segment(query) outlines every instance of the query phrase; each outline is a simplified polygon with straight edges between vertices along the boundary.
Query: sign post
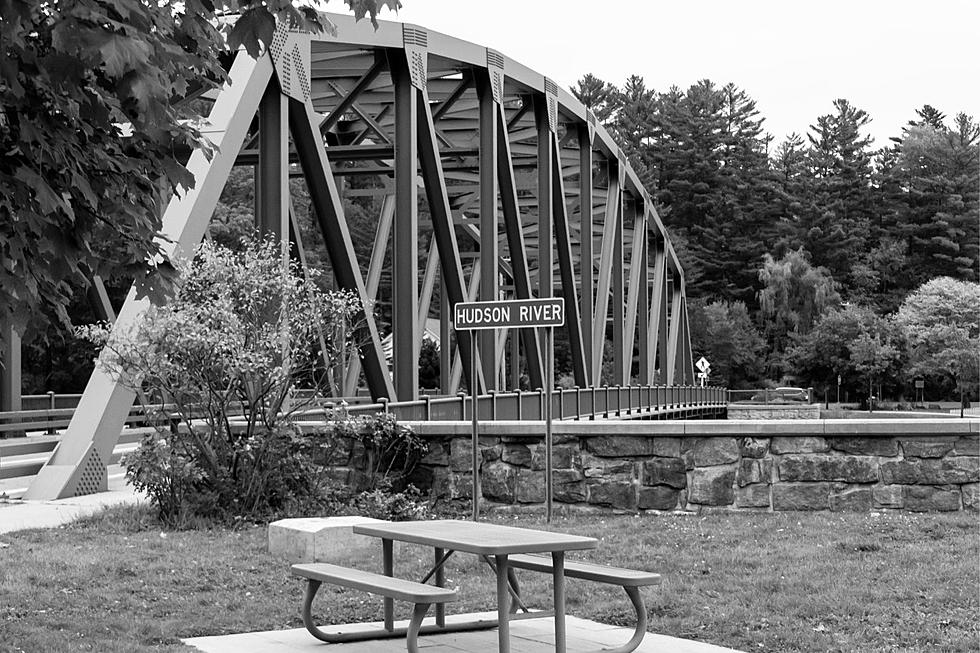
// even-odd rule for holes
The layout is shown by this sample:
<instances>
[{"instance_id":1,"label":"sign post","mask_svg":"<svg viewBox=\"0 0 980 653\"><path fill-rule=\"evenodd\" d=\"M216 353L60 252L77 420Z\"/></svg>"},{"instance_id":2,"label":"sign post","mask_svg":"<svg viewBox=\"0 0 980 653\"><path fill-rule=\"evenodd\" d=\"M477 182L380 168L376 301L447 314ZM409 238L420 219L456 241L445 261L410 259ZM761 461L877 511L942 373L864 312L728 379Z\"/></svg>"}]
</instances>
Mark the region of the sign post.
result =
<instances>
[{"instance_id":1,"label":"sign post","mask_svg":"<svg viewBox=\"0 0 980 653\"><path fill-rule=\"evenodd\" d=\"M703 388L710 373L710 362L703 356L696 362L696 366L701 372L697 375L700 380L700 386Z\"/></svg>"},{"instance_id":2,"label":"sign post","mask_svg":"<svg viewBox=\"0 0 980 653\"><path fill-rule=\"evenodd\" d=\"M553 298L474 302L459 302L454 307L454 329L458 331L487 329L545 327L546 347L545 409L546 511L549 524L552 517L552 462L553 327L565 325L564 299L560 297ZM478 376L477 336L473 332L472 339L470 396L472 409L472 481L473 502L472 517L474 521L478 520L480 491L479 474Z\"/></svg>"}]
</instances>

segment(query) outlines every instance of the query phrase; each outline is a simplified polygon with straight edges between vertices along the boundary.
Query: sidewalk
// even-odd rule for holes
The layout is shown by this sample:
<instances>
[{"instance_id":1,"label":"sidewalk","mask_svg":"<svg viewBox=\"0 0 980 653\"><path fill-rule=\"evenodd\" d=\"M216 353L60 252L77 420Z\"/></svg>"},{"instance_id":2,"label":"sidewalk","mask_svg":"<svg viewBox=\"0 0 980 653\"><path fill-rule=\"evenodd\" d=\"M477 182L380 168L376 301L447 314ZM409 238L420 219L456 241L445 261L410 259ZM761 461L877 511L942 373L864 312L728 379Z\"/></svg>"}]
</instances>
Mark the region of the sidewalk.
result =
<instances>
[{"instance_id":1,"label":"sidewalk","mask_svg":"<svg viewBox=\"0 0 980 653\"><path fill-rule=\"evenodd\" d=\"M5 503L0 503L0 534L27 529L56 527L67 523L77 518L95 513L105 507L122 503L134 503L144 500L134 489L126 484L124 475L110 468L109 491L76 497L46 501L25 501L15 500Z\"/></svg>"}]
</instances>

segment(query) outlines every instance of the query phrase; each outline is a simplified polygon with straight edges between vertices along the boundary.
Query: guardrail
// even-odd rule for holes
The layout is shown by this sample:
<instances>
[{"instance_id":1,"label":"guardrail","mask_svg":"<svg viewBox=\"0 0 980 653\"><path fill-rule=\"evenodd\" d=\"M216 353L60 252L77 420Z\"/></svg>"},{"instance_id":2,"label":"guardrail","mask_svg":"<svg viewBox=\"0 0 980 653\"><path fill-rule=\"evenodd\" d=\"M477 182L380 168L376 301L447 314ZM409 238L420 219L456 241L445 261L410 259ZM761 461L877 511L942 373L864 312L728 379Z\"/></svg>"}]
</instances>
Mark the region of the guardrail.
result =
<instances>
[{"instance_id":1,"label":"guardrail","mask_svg":"<svg viewBox=\"0 0 980 653\"><path fill-rule=\"evenodd\" d=\"M746 403L768 405L772 404L785 405L819 403L814 401L814 388L800 388L801 393L790 392L771 388L727 390L728 403ZM805 392L805 397L799 395Z\"/></svg>"},{"instance_id":2,"label":"guardrail","mask_svg":"<svg viewBox=\"0 0 980 653\"><path fill-rule=\"evenodd\" d=\"M606 419L682 419L723 415L727 405L728 393L725 388L686 386L649 386L605 386L597 388L556 389L552 395L552 413L555 420ZM0 436L39 430L48 434L0 439L0 480L36 474L60 440L56 430L66 428L74 412L74 407L48 408L0 413ZM352 416L388 412L401 421L467 421L472 419L473 399L464 393L453 396L427 396L415 401L373 403L363 398L345 399L342 404L324 400L319 407L299 413L299 417L328 417L341 410ZM543 391L515 391L493 392L477 397L478 418L483 421L544 420L546 395ZM119 443L135 443L158 416L148 417L141 407L133 405ZM80 395L34 395L23 400L46 401L48 406L76 402ZM25 456L34 456L27 460L9 460ZM119 462L117 453L111 462Z\"/></svg>"}]
</instances>

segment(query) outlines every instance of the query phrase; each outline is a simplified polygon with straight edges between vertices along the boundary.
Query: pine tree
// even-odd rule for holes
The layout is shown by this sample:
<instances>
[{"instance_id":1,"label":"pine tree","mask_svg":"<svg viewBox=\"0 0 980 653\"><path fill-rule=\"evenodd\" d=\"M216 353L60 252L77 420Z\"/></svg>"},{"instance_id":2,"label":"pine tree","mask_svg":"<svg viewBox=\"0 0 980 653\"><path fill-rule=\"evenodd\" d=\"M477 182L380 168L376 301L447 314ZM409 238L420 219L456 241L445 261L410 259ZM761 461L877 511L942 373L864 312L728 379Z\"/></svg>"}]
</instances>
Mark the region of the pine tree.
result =
<instances>
[{"instance_id":1,"label":"pine tree","mask_svg":"<svg viewBox=\"0 0 980 653\"><path fill-rule=\"evenodd\" d=\"M813 179L811 203L801 221L801 236L804 246L812 255L814 265L827 267L836 280L849 280L854 259L866 251L872 217L871 168L870 138L860 132L871 120L866 112L853 106L845 98L834 101L836 113L820 116L810 130L810 168Z\"/></svg>"}]
</instances>

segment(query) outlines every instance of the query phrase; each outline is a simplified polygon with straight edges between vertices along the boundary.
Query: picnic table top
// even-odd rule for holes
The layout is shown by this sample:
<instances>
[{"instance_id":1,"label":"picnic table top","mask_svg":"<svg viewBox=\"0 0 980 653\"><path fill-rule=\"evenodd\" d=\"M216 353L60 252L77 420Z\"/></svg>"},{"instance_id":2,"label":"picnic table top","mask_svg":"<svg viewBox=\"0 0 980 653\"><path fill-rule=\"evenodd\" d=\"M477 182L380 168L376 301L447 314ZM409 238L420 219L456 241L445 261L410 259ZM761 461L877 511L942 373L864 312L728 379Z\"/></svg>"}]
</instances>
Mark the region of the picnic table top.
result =
<instances>
[{"instance_id":1,"label":"picnic table top","mask_svg":"<svg viewBox=\"0 0 980 653\"><path fill-rule=\"evenodd\" d=\"M433 520L397 522L369 523L352 526L354 533L482 555L497 555L591 549L596 547L597 540L590 537L478 522L455 520Z\"/></svg>"}]
</instances>

